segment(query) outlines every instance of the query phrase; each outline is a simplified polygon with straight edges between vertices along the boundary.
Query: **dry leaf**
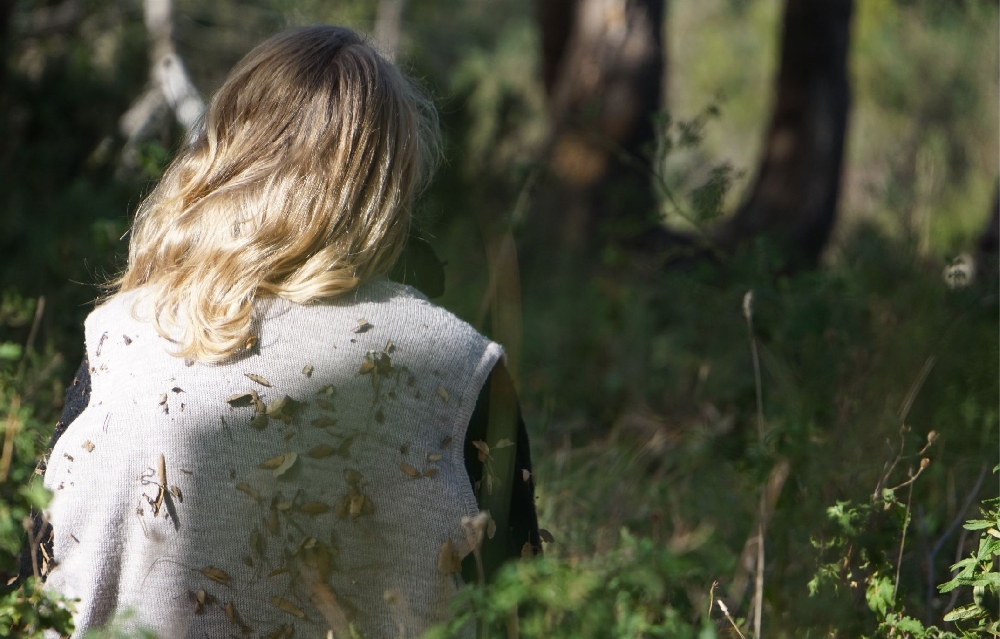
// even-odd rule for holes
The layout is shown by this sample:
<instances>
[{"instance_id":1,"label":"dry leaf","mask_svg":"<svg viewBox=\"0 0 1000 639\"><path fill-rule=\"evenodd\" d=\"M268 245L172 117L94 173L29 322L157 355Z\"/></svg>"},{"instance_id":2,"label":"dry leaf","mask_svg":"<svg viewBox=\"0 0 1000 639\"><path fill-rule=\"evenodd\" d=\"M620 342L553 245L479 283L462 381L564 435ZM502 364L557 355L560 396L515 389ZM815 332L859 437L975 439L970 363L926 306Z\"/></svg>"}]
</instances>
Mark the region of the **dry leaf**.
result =
<instances>
[{"instance_id":1,"label":"dry leaf","mask_svg":"<svg viewBox=\"0 0 1000 639\"><path fill-rule=\"evenodd\" d=\"M251 335L246 338L243 347L246 350L251 350L257 345L258 341L258 337L254 335Z\"/></svg>"},{"instance_id":2,"label":"dry leaf","mask_svg":"<svg viewBox=\"0 0 1000 639\"><path fill-rule=\"evenodd\" d=\"M327 504L320 502L306 502L300 506L299 510L304 513L310 515L319 515L328 512L330 509Z\"/></svg>"},{"instance_id":3,"label":"dry leaf","mask_svg":"<svg viewBox=\"0 0 1000 639\"><path fill-rule=\"evenodd\" d=\"M314 369L312 365L307 364L302 370L302 374L306 376L307 377L311 377L312 373Z\"/></svg>"},{"instance_id":4,"label":"dry leaf","mask_svg":"<svg viewBox=\"0 0 1000 639\"><path fill-rule=\"evenodd\" d=\"M384 353L389 354L390 354L395 351L395 346L391 340L387 342L387 343L383 350Z\"/></svg>"},{"instance_id":5,"label":"dry leaf","mask_svg":"<svg viewBox=\"0 0 1000 639\"><path fill-rule=\"evenodd\" d=\"M284 455L282 463L272 471L274 477L279 477L289 470L295 463L297 459L297 453L293 452L289 452Z\"/></svg>"},{"instance_id":6,"label":"dry leaf","mask_svg":"<svg viewBox=\"0 0 1000 639\"><path fill-rule=\"evenodd\" d=\"M345 519L349 516L350 502L350 495L346 494L340 498L335 506L334 514L341 519Z\"/></svg>"},{"instance_id":7,"label":"dry leaf","mask_svg":"<svg viewBox=\"0 0 1000 639\"><path fill-rule=\"evenodd\" d=\"M504 438L495 443L494 448L497 449L501 449L515 445L509 438Z\"/></svg>"},{"instance_id":8,"label":"dry leaf","mask_svg":"<svg viewBox=\"0 0 1000 639\"><path fill-rule=\"evenodd\" d=\"M540 528L539 533L541 540L547 543L554 543L555 541L554 537L548 530Z\"/></svg>"},{"instance_id":9,"label":"dry leaf","mask_svg":"<svg viewBox=\"0 0 1000 639\"><path fill-rule=\"evenodd\" d=\"M449 395L443 386L444 385L439 385L436 392L441 399L446 403L449 401Z\"/></svg>"},{"instance_id":10,"label":"dry leaf","mask_svg":"<svg viewBox=\"0 0 1000 639\"><path fill-rule=\"evenodd\" d=\"M228 585L230 577L227 573L220 569L211 566L207 566L199 571L202 575L211 580L222 585Z\"/></svg>"},{"instance_id":11,"label":"dry leaf","mask_svg":"<svg viewBox=\"0 0 1000 639\"><path fill-rule=\"evenodd\" d=\"M357 324L358 324L353 330L353 332L359 334L364 333L375 327L365 319L358 319Z\"/></svg>"},{"instance_id":12,"label":"dry leaf","mask_svg":"<svg viewBox=\"0 0 1000 639\"><path fill-rule=\"evenodd\" d=\"M334 397L336 393L336 389L334 385L327 385L317 390L317 395L325 395L328 397Z\"/></svg>"},{"instance_id":13,"label":"dry leaf","mask_svg":"<svg viewBox=\"0 0 1000 639\"><path fill-rule=\"evenodd\" d=\"M165 405L167 402L167 393L163 393L159 395L158 400L158 405Z\"/></svg>"},{"instance_id":14,"label":"dry leaf","mask_svg":"<svg viewBox=\"0 0 1000 639\"><path fill-rule=\"evenodd\" d=\"M412 466L408 464L404 463L400 463L399 466L402 471L411 477L420 477L420 472Z\"/></svg>"},{"instance_id":15,"label":"dry leaf","mask_svg":"<svg viewBox=\"0 0 1000 639\"><path fill-rule=\"evenodd\" d=\"M237 393L230 396L225 400L228 403L233 406L247 406L251 405L255 393L251 392L246 392L242 393Z\"/></svg>"},{"instance_id":16,"label":"dry leaf","mask_svg":"<svg viewBox=\"0 0 1000 639\"><path fill-rule=\"evenodd\" d=\"M439 447L443 449L448 447L452 440L452 436L446 436L442 441Z\"/></svg>"},{"instance_id":17,"label":"dry leaf","mask_svg":"<svg viewBox=\"0 0 1000 639\"><path fill-rule=\"evenodd\" d=\"M285 455L281 454L265 461L261 463L258 467L264 469L275 469L282 465L285 460Z\"/></svg>"},{"instance_id":18,"label":"dry leaf","mask_svg":"<svg viewBox=\"0 0 1000 639\"><path fill-rule=\"evenodd\" d=\"M247 566L251 568L254 566L252 558L248 556L243 556L242 558L242 562Z\"/></svg>"},{"instance_id":19,"label":"dry leaf","mask_svg":"<svg viewBox=\"0 0 1000 639\"><path fill-rule=\"evenodd\" d=\"M279 521L278 514L276 510L272 510L267 520L266 525L269 532L273 534L277 534L279 529Z\"/></svg>"},{"instance_id":20,"label":"dry leaf","mask_svg":"<svg viewBox=\"0 0 1000 639\"><path fill-rule=\"evenodd\" d=\"M270 602L284 612L303 619L305 618L305 613L291 602L280 597L272 597Z\"/></svg>"},{"instance_id":21,"label":"dry leaf","mask_svg":"<svg viewBox=\"0 0 1000 639\"><path fill-rule=\"evenodd\" d=\"M324 444L320 444L310 449L306 454L308 457L318 459L324 458L332 455L336 453L337 449L331 446Z\"/></svg>"},{"instance_id":22,"label":"dry leaf","mask_svg":"<svg viewBox=\"0 0 1000 639\"><path fill-rule=\"evenodd\" d=\"M270 382L265 378L259 375L251 373L245 373L245 376L251 380L263 386L267 387L271 387Z\"/></svg>"},{"instance_id":23,"label":"dry leaf","mask_svg":"<svg viewBox=\"0 0 1000 639\"><path fill-rule=\"evenodd\" d=\"M437 568L440 573L444 575L448 575L461 572L461 560L458 554L455 550L451 539L447 539L440 548L437 563Z\"/></svg>"},{"instance_id":24,"label":"dry leaf","mask_svg":"<svg viewBox=\"0 0 1000 639\"><path fill-rule=\"evenodd\" d=\"M340 446L338 450L338 455L345 458L349 458L349 452L350 448L354 441L356 435L352 435L344 439Z\"/></svg>"},{"instance_id":25,"label":"dry leaf","mask_svg":"<svg viewBox=\"0 0 1000 639\"><path fill-rule=\"evenodd\" d=\"M262 430L267 426L268 422L268 416L263 413L258 413L252 418L250 422L250 426L258 430Z\"/></svg>"},{"instance_id":26,"label":"dry leaf","mask_svg":"<svg viewBox=\"0 0 1000 639\"><path fill-rule=\"evenodd\" d=\"M424 471L424 476L428 478L434 477L438 473L438 469L436 468L429 468Z\"/></svg>"},{"instance_id":27,"label":"dry leaf","mask_svg":"<svg viewBox=\"0 0 1000 639\"><path fill-rule=\"evenodd\" d=\"M300 403L286 395L267 406L266 413L268 417L279 419L285 423L290 424L294 418L296 413L300 407Z\"/></svg>"},{"instance_id":28,"label":"dry leaf","mask_svg":"<svg viewBox=\"0 0 1000 639\"><path fill-rule=\"evenodd\" d=\"M362 475L357 471L349 468L344 470L344 477L349 485L357 485L362 479Z\"/></svg>"},{"instance_id":29,"label":"dry leaf","mask_svg":"<svg viewBox=\"0 0 1000 639\"><path fill-rule=\"evenodd\" d=\"M234 606L232 602L228 602L224 607L225 612L231 624L235 625L238 623L236 617Z\"/></svg>"},{"instance_id":30,"label":"dry leaf","mask_svg":"<svg viewBox=\"0 0 1000 639\"><path fill-rule=\"evenodd\" d=\"M335 405L331 402L321 399L317 399L316 404L321 408L328 411L335 411L336 409Z\"/></svg>"},{"instance_id":31,"label":"dry leaf","mask_svg":"<svg viewBox=\"0 0 1000 639\"><path fill-rule=\"evenodd\" d=\"M487 456L489 456L490 449L486 442L480 440L472 441L473 446L477 449L478 453L478 460L481 462L485 462Z\"/></svg>"},{"instance_id":32,"label":"dry leaf","mask_svg":"<svg viewBox=\"0 0 1000 639\"><path fill-rule=\"evenodd\" d=\"M95 447L93 443L89 440L87 440L83 443L82 448L83 448L88 452L93 452L93 451Z\"/></svg>"},{"instance_id":33,"label":"dry leaf","mask_svg":"<svg viewBox=\"0 0 1000 639\"><path fill-rule=\"evenodd\" d=\"M241 482L236 485L236 489L241 491L245 493L255 500L260 500L260 493L245 482Z\"/></svg>"},{"instance_id":34,"label":"dry leaf","mask_svg":"<svg viewBox=\"0 0 1000 639\"><path fill-rule=\"evenodd\" d=\"M496 532L496 525L495 520L491 518L488 523L486 529L486 534L488 539L492 539Z\"/></svg>"},{"instance_id":35,"label":"dry leaf","mask_svg":"<svg viewBox=\"0 0 1000 639\"><path fill-rule=\"evenodd\" d=\"M427 457L427 461L430 462L436 462L441 460L443 455L439 454L434 453L436 454L428 454Z\"/></svg>"},{"instance_id":36,"label":"dry leaf","mask_svg":"<svg viewBox=\"0 0 1000 639\"><path fill-rule=\"evenodd\" d=\"M170 493L177 499L179 503L183 503L183 494L180 488L175 485L170 486Z\"/></svg>"},{"instance_id":37,"label":"dry leaf","mask_svg":"<svg viewBox=\"0 0 1000 639\"><path fill-rule=\"evenodd\" d=\"M319 417L311 421L311 424L316 427L325 427L334 426L337 422L335 419L327 417Z\"/></svg>"}]
</instances>

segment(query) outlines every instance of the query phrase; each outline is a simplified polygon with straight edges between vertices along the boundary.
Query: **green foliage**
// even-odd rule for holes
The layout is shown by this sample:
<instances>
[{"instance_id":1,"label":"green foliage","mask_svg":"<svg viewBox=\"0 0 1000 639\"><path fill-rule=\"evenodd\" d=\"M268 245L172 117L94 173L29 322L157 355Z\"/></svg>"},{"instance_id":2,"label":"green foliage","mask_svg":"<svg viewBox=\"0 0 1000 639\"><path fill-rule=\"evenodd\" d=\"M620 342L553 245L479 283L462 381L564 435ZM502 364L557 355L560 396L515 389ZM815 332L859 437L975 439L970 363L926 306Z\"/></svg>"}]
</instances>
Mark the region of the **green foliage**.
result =
<instances>
[{"instance_id":1,"label":"green foliage","mask_svg":"<svg viewBox=\"0 0 1000 639\"><path fill-rule=\"evenodd\" d=\"M542 558L507 565L489 587L470 586L463 590L454 603L458 611L452 622L427 632L423 639L445 639L456 636L469 624L477 622L492 627L496 636L503 636L501 629L511 610L518 609L520 636L526 638L579 639L612 637L626 639L662 637L713 639L717 636L714 626L706 619L695 621L701 615L696 602L691 601L689 588L699 588L714 561L709 553L677 553L649 538L638 538L623 528L618 545L603 554L575 564L556 559ZM707 598L709 592L693 591Z\"/></svg>"}]
</instances>

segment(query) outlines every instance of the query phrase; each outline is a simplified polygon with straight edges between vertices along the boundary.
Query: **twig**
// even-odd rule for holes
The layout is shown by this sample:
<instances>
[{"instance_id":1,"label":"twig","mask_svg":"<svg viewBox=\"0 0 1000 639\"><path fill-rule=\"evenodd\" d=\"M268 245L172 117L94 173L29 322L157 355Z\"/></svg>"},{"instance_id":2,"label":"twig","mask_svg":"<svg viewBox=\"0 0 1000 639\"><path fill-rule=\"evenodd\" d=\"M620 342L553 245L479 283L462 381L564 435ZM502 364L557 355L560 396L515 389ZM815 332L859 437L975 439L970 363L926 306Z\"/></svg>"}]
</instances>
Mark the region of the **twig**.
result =
<instances>
[{"instance_id":1,"label":"twig","mask_svg":"<svg viewBox=\"0 0 1000 639\"><path fill-rule=\"evenodd\" d=\"M905 540L910 518L910 510L912 494L912 482L920 474L920 470L909 482L909 488L905 514L904 519L904 523L897 562L892 599L893 604L895 604L898 587L902 558L905 544ZM922 465L921 470L924 469Z\"/></svg>"},{"instance_id":2,"label":"twig","mask_svg":"<svg viewBox=\"0 0 1000 639\"><path fill-rule=\"evenodd\" d=\"M733 619L730 614L727 607L723 601L720 598L717 602L719 607L728 621L741 639L746 639Z\"/></svg>"},{"instance_id":3,"label":"twig","mask_svg":"<svg viewBox=\"0 0 1000 639\"><path fill-rule=\"evenodd\" d=\"M921 459L920 465L918 471L913 475L906 481L888 490L896 491L895 490L912 484L920 475L929 464L930 462L929 458L925 458L927 457Z\"/></svg>"},{"instance_id":4,"label":"twig","mask_svg":"<svg viewBox=\"0 0 1000 639\"><path fill-rule=\"evenodd\" d=\"M0 457L0 484L7 481L13 453L14 436L20 428L21 423L18 417L18 412L20 408L21 400L20 396L16 394L11 399L10 404L5 432L4 444L2 454Z\"/></svg>"},{"instance_id":5,"label":"twig","mask_svg":"<svg viewBox=\"0 0 1000 639\"><path fill-rule=\"evenodd\" d=\"M28 353L33 350L34 344L45 308L45 297L40 295L37 300L32 325L27 339L22 361L28 357Z\"/></svg>"},{"instance_id":6,"label":"twig","mask_svg":"<svg viewBox=\"0 0 1000 639\"><path fill-rule=\"evenodd\" d=\"M757 533L757 548L754 603L754 636L759 639L761 634L764 577L763 573L765 560L764 544L765 508L766 490L762 490L760 498ZM744 295L742 309L747 324L748 338L750 344L753 364L756 394L757 415L759 442L763 449L765 445L765 430L762 397L762 386L759 361L752 321L753 313L753 291L751 290Z\"/></svg>"},{"instance_id":7,"label":"twig","mask_svg":"<svg viewBox=\"0 0 1000 639\"><path fill-rule=\"evenodd\" d=\"M910 388L898 412L898 417L900 422L905 422L907 415L936 361L935 356L931 355L926 359L924 364L916 379Z\"/></svg>"},{"instance_id":8,"label":"twig","mask_svg":"<svg viewBox=\"0 0 1000 639\"><path fill-rule=\"evenodd\" d=\"M764 442L764 417L762 403L762 387L759 360L753 328L752 318L753 314L753 291L751 290L744 295L743 302L743 313L746 320L748 331L748 337L750 344L754 370L756 393L758 428L758 432L761 445L763 446Z\"/></svg>"}]
</instances>

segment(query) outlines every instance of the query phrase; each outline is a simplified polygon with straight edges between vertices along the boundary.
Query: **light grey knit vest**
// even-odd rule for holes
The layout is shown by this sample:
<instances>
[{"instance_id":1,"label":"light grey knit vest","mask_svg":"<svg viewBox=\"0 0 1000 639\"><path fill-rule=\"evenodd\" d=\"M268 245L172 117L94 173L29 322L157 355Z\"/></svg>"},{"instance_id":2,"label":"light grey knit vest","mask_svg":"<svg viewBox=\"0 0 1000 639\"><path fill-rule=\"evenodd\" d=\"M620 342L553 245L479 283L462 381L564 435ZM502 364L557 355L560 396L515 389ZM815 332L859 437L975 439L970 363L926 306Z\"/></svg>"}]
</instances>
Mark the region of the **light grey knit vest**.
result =
<instances>
[{"instance_id":1,"label":"light grey knit vest","mask_svg":"<svg viewBox=\"0 0 1000 639\"><path fill-rule=\"evenodd\" d=\"M301 306L277 299L258 304L257 341L236 361L221 365L188 364L166 352L169 345L143 318L144 306L138 293L118 295L92 312L86 322L86 344L93 384L89 406L58 441L45 474L45 486L55 493L48 512L54 531L54 566L47 584L79 600L74 637L114 619L127 630L146 627L161 637L326 637L330 628L339 637L350 622L368 639L416 637L429 625L448 618L450 600L460 583L457 561L471 550L461 520L479 512L462 457L465 432L482 384L503 354L502 348L410 288L380 279L335 302Z\"/></svg>"}]
</instances>

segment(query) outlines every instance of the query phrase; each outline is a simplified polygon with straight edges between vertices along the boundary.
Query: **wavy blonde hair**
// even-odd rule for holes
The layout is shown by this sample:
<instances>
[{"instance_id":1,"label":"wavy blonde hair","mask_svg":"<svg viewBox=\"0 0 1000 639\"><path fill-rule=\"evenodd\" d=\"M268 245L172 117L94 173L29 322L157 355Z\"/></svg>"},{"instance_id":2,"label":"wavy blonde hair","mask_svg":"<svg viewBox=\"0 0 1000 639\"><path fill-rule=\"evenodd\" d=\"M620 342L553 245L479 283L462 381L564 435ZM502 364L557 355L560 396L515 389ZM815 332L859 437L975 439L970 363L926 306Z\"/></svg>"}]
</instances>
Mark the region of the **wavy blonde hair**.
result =
<instances>
[{"instance_id":1,"label":"wavy blonde hair","mask_svg":"<svg viewBox=\"0 0 1000 639\"><path fill-rule=\"evenodd\" d=\"M203 129L191 146L178 154L148 197L139 205L131 233L127 270L111 285L120 293L148 286L153 302L152 322L158 332L180 344L174 355L208 362L222 361L244 348L250 336L254 300L261 296L277 296L302 304L346 294L368 279L387 273L399 255L409 234L411 201L429 179L440 150L435 109L427 98L358 34L345 28L322 26L293 29L279 34L256 47L239 62L208 104Z\"/></svg>"}]
</instances>

